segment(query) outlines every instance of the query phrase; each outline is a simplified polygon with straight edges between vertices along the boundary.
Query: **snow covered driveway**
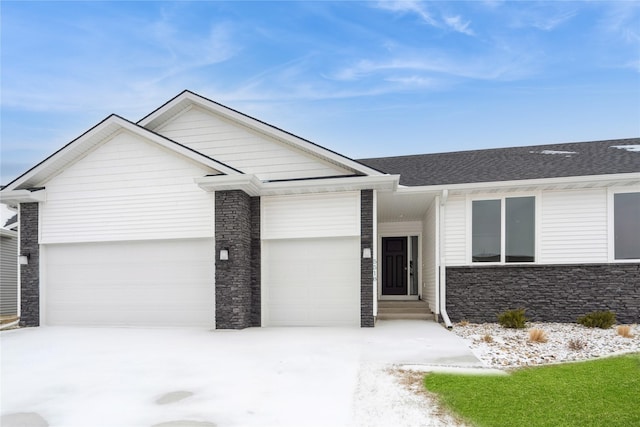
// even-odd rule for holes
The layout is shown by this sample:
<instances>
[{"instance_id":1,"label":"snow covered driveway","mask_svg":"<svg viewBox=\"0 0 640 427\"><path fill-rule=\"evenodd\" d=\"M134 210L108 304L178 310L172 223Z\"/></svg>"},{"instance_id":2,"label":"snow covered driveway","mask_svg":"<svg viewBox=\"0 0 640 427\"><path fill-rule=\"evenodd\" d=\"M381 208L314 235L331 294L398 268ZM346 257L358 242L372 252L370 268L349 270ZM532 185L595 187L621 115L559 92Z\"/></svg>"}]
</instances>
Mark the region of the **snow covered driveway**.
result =
<instances>
[{"instance_id":1,"label":"snow covered driveway","mask_svg":"<svg viewBox=\"0 0 640 427\"><path fill-rule=\"evenodd\" d=\"M45 327L8 331L0 333L1 379L0 409L4 425L18 424L29 419L32 426L152 426L163 427L194 426L339 426L371 424L359 418L366 417L361 408L375 406L375 402L365 402L369 395L359 382L365 376L370 383L372 369L380 372L386 366L403 363L472 366L480 364L460 338L431 322L379 322L375 329L343 328L255 328L238 331L211 331L195 329L154 329Z\"/></svg>"}]
</instances>

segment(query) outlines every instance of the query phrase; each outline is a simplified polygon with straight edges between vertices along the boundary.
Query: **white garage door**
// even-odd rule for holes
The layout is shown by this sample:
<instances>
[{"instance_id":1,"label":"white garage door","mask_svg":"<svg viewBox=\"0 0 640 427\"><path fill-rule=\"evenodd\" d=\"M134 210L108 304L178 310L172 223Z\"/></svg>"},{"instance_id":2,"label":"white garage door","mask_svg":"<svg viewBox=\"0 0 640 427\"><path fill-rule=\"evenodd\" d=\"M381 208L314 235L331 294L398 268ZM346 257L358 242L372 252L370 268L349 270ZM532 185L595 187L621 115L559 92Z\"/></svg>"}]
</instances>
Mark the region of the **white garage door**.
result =
<instances>
[{"instance_id":1,"label":"white garage door","mask_svg":"<svg viewBox=\"0 0 640 427\"><path fill-rule=\"evenodd\" d=\"M343 325L358 326L360 322L360 239L356 237L342 237L340 238L296 239L272 240L263 242L263 284L265 291L265 326L326 326Z\"/></svg>"},{"instance_id":2,"label":"white garage door","mask_svg":"<svg viewBox=\"0 0 640 427\"><path fill-rule=\"evenodd\" d=\"M45 273L46 287L46 323L53 325L110 325L163 326L214 326L214 243L212 239L177 240L47 245L44 252L46 261Z\"/></svg>"}]
</instances>

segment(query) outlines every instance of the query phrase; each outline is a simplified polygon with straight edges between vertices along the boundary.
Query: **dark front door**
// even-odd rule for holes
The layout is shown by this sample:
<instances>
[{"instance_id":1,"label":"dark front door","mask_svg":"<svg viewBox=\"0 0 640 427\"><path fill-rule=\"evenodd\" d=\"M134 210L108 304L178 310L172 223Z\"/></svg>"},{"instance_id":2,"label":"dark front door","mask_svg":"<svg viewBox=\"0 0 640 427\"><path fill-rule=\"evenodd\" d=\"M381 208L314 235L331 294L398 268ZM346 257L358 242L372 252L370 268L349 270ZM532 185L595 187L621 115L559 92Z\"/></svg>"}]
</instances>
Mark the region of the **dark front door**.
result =
<instances>
[{"instance_id":1,"label":"dark front door","mask_svg":"<svg viewBox=\"0 0 640 427\"><path fill-rule=\"evenodd\" d=\"M382 237L382 256L383 260L382 271L382 295L407 295L407 237Z\"/></svg>"}]
</instances>

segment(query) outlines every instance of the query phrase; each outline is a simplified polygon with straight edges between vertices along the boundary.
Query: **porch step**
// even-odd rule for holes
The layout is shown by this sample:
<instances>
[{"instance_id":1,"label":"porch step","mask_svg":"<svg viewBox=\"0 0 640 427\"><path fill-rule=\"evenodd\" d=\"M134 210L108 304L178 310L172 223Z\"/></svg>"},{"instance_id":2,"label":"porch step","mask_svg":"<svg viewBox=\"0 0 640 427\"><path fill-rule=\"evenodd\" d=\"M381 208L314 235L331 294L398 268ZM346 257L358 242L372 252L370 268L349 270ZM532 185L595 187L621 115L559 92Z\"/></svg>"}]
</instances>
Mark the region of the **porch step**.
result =
<instances>
[{"instance_id":1,"label":"porch step","mask_svg":"<svg viewBox=\"0 0 640 427\"><path fill-rule=\"evenodd\" d=\"M387 301L378 301L378 319L386 320L399 319L411 319L430 320L434 318L434 316L430 311L427 303L423 301Z\"/></svg>"}]
</instances>

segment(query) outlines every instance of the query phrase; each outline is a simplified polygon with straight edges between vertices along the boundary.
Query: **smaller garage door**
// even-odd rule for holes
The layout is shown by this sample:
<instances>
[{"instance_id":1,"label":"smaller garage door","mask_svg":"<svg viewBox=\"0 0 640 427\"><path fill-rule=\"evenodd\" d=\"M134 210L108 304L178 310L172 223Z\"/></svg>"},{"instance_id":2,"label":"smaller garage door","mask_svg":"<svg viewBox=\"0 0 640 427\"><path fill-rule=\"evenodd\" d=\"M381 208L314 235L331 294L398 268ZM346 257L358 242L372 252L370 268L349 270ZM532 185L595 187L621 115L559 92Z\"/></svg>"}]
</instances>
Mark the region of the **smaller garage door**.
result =
<instances>
[{"instance_id":1,"label":"smaller garage door","mask_svg":"<svg viewBox=\"0 0 640 427\"><path fill-rule=\"evenodd\" d=\"M214 244L212 239L176 240L45 245L46 271L46 309L47 323L53 325L99 325L172 326L201 326L212 327L214 323Z\"/></svg>"},{"instance_id":2,"label":"smaller garage door","mask_svg":"<svg viewBox=\"0 0 640 427\"><path fill-rule=\"evenodd\" d=\"M263 241L263 259L264 271L263 284L266 294L266 326L358 326L360 321L360 261L359 257L360 239L356 237L343 237L339 238L291 239Z\"/></svg>"}]
</instances>

